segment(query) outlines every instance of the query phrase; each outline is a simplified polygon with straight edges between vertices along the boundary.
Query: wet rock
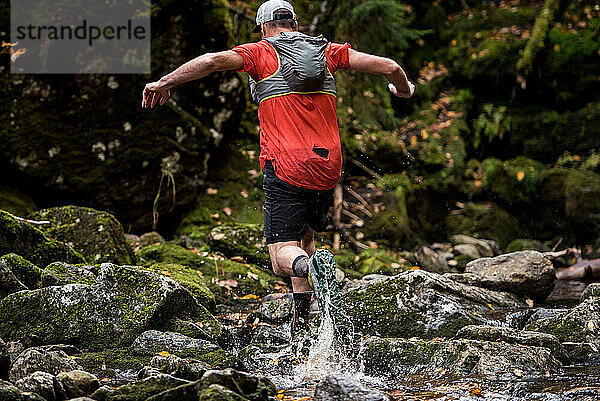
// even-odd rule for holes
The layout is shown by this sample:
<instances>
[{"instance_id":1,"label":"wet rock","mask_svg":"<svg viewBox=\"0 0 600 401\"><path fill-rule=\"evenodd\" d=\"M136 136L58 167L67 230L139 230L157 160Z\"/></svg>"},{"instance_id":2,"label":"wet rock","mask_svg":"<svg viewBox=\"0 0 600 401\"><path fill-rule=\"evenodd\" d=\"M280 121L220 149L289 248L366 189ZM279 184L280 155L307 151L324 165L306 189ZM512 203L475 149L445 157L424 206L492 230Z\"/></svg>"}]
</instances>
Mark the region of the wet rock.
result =
<instances>
[{"instance_id":1,"label":"wet rock","mask_svg":"<svg viewBox=\"0 0 600 401\"><path fill-rule=\"evenodd\" d=\"M160 393L166 390L189 383L188 381L164 374L152 376L140 381L118 387L115 391L106 394L105 401L143 401L152 396Z\"/></svg>"},{"instance_id":2,"label":"wet rock","mask_svg":"<svg viewBox=\"0 0 600 401\"><path fill-rule=\"evenodd\" d=\"M537 251L521 251L490 258L483 258L475 260L467 264L465 272L474 274L479 277L481 286L488 288L511 292L517 294L528 296L538 300L544 300L552 291L556 278L553 266L549 259Z\"/></svg>"},{"instance_id":3,"label":"wet rock","mask_svg":"<svg viewBox=\"0 0 600 401\"><path fill-rule=\"evenodd\" d=\"M237 223L235 224L225 224L217 226L210 231L209 238L209 243L212 249L219 251L229 257L240 256L250 263L255 263L266 268L270 266L270 258L263 234L263 230L261 226L256 224L245 224Z\"/></svg>"},{"instance_id":4,"label":"wet rock","mask_svg":"<svg viewBox=\"0 0 600 401\"><path fill-rule=\"evenodd\" d=\"M392 398L386 394L376 390L372 390L364 386L359 382L345 375L334 374L327 376L317 384L314 394L315 400L326 401L391 401Z\"/></svg>"},{"instance_id":5,"label":"wet rock","mask_svg":"<svg viewBox=\"0 0 600 401\"><path fill-rule=\"evenodd\" d=\"M341 264L337 263L339 267L346 262L348 273L354 273L357 271L362 275L375 274L394 275L410 268L413 265L401 256L404 256L385 248L380 247L375 249L368 249L362 252L358 255L351 253L347 256L348 261L340 260ZM338 256L336 260L340 259Z\"/></svg>"},{"instance_id":6,"label":"wet rock","mask_svg":"<svg viewBox=\"0 0 600 401\"><path fill-rule=\"evenodd\" d=\"M96 275L85 267L75 266L61 262L54 262L46 267L42 272L41 287L70 284L93 284L96 280Z\"/></svg>"},{"instance_id":7,"label":"wet rock","mask_svg":"<svg viewBox=\"0 0 600 401\"><path fill-rule=\"evenodd\" d=\"M411 337L415 336L428 338L442 336L453 336L462 327L475 324L485 324L488 320L484 317L490 309L489 305L496 309L524 306L524 304L511 294L493 291L456 282L442 275L416 270L406 272L389 279L349 291L344 294L345 309L354 324L355 330L368 334L380 335L388 337Z\"/></svg>"},{"instance_id":8,"label":"wet rock","mask_svg":"<svg viewBox=\"0 0 600 401\"><path fill-rule=\"evenodd\" d=\"M7 401L18 401L22 400L21 391L16 386L9 382L4 380L0 380L0 400Z\"/></svg>"},{"instance_id":9,"label":"wet rock","mask_svg":"<svg viewBox=\"0 0 600 401\"><path fill-rule=\"evenodd\" d=\"M141 247L157 244L163 244L167 241L158 232L154 231L152 231L141 235L139 238L139 242Z\"/></svg>"},{"instance_id":10,"label":"wet rock","mask_svg":"<svg viewBox=\"0 0 600 401\"><path fill-rule=\"evenodd\" d=\"M419 264L423 270L436 273L443 273L453 271L450 267L445 259L441 257L434 251L427 247L423 246L414 254Z\"/></svg>"},{"instance_id":11,"label":"wet rock","mask_svg":"<svg viewBox=\"0 0 600 401\"><path fill-rule=\"evenodd\" d=\"M55 378L52 374L40 371L38 371L16 381L15 384L22 392L31 392L36 393L48 401L53 401L60 399L55 392Z\"/></svg>"},{"instance_id":12,"label":"wet rock","mask_svg":"<svg viewBox=\"0 0 600 401\"><path fill-rule=\"evenodd\" d=\"M6 348L10 358L10 361L13 362L25 349L24 345L20 342L15 341L11 341L11 342L6 343ZM9 372L7 368L6 373Z\"/></svg>"},{"instance_id":13,"label":"wet rock","mask_svg":"<svg viewBox=\"0 0 600 401\"><path fill-rule=\"evenodd\" d=\"M137 380L141 380L145 379L149 377L160 375L161 373L170 374L166 372L161 372L161 371L153 367L149 366L144 366L137 374ZM175 375L170 375L173 376Z\"/></svg>"},{"instance_id":14,"label":"wet rock","mask_svg":"<svg viewBox=\"0 0 600 401\"><path fill-rule=\"evenodd\" d=\"M279 346L288 344L292 341L291 326L291 322L278 325L260 324L253 330L251 342L253 344L261 344L267 346Z\"/></svg>"},{"instance_id":15,"label":"wet rock","mask_svg":"<svg viewBox=\"0 0 600 401\"><path fill-rule=\"evenodd\" d=\"M77 252L64 243L50 239L41 231L32 225L14 218L14 216L6 212L0 210L0 255L11 253L15 253L21 256L35 265L42 268L55 261L61 261L69 263L85 263L83 257Z\"/></svg>"},{"instance_id":16,"label":"wet rock","mask_svg":"<svg viewBox=\"0 0 600 401\"><path fill-rule=\"evenodd\" d=\"M276 324L288 321L293 318L294 310L294 303L292 293L289 293L282 296L276 296L273 294L266 296L263 300L260 306L248 319L250 321L257 317L262 321L272 324Z\"/></svg>"},{"instance_id":17,"label":"wet rock","mask_svg":"<svg viewBox=\"0 0 600 401\"><path fill-rule=\"evenodd\" d=\"M29 348L24 351L14 362L9 372L9 378L13 383L37 371L45 372L56 375L62 372L67 372L82 368L72 358L62 351L48 351L37 348Z\"/></svg>"},{"instance_id":18,"label":"wet rock","mask_svg":"<svg viewBox=\"0 0 600 401\"><path fill-rule=\"evenodd\" d=\"M93 350L128 345L142 332L149 329L158 329L167 322L167 318L181 317L196 322L203 322L203 330L207 338L218 339L225 330L208 311L196 302L189 292L169 278L146 271L129 267L102 264L95 284L70 284L14 293L0 301L0 335L6 338L20 339L29 334L37 334L44 343L58 343L65 342L79 344Z\"/></svg>"},{"instance_id":19,"label":"wet rock","mask_svg":"<svg viewBox=\"0 0 600 401\"><path fill-rule=\"evenodd\" d=\"M72 345L68 344L52 344L48 345L38 346L37 348L42 350L49 351L61 351L66 353L67 355L72 356L80 354L81 352L78 348Z\"/></svg>"},{"instance_id":20,"label":"wet rock","mask_svg":"<svg viewBox=\"0 0 600 401\"><path fill-rule=\"evenodd\" d=\"M67 401L95 401L95 400L89 397L82 396L82 397L73 398Z\"/></svg>"},{"instance_id":21,"label":"wet rock","mask_svg":"<svg viewBox=\"0 0 600 401\"><path fill-rule=\"evenodd\" d=\"M170 355L168 356L157 356L153 357L150 363L150 366L164 373L187 380L199 380L205 372L212 367L207 363L191 359L183 359L175 355Z\"/></svg>"},{"instance_id":22,"label":"wet rock","mask_svg":"<svg viewBox=\"0 0 600 401\"><path fill-rule=\"evenodd\" d=\"M538 308L534 310L534 311L528 319L526 323L525 322L525 327L528 327L536 321L553 317L564 314L569 309L560 308L562 309L554 309Z\"/></svg>"},{"instance_id":23,"label":"wet rock","mask_svg":"<svg viewBox=\"0 0 600 401\"><path fill-rule=\"evenodd\" d=\"M540 347L494 342L461 339L457 340L387 339L373 337L366 342L362 356L365 366L365 373L372 374L396 375L400 374L415 373L424 369L429 370L438 369L444 373L464 376L479 375L497 379L514 379L521 376L532 377L542 376L547 372L555 372L561 367L561 363L553 357L549 349Z\"/></svg>"},{"instance_id":24,"label":"wet rock","mask_svg":"<svg viewBox=\"0 0 600 401\"><path fill-rule=\"evenodd\" d=\"M462 255L466 254L468 253L460 253L460 251L457 251L457 247L461 245L466 245L470 246L463 249L472 249L472 255L468 255L476 259L482 257L493 257L495 254L494 249L499 249L498 245L493 240L489 240L477 239L466 235L458 234L452 236L450 238L454 246L453 251ZM490 244L493 243L494 245Z\"/></svg>"},{"instance_id":25,"label":"wet rock","mask_svg":"<svg viewBox=\"0 0 600 401\"><path fill-rule=\"evenodd\" d=\"M62 372L57 375L56 378L62 385L68 398L73 398L91 394L100 387L100 383L97 377L89 373L82 370L74 370L69 372Z\"/></svg>"},{"instance_id":26,"label":"wet rock","mask_svg":"<svg viewBox=\"0 0 600 401\"><path fill-rule=\"evenodd\" d=\"M572 342L563 342L562 344L567 353L571 363L575 364L588 365L595 366L600 365L600 350L597 346L592 343L586 342Z\"/></svg>"},{"instance_id":27,"label":"wet rock","mask_svg":"<svg viewBox=\"0 0 600 401\"><path fill-rule=\"evenodd\" d=\"M533 319L529 319L533 321L525 327L528 330L537 331L554 335L561 341L566 342L590 342L600 347L600 297L592 297L586 299L574 308L554 315L550 317Z\"/></svg>"},{"instance_id":28,"label":"wet rock","mask_svg":"<svg viewBox=\"0 0 600 401\"><path fill-rule=\"evenodd\" d=\"M581 300L583 301L589 298L596 297L600 297L600 283L590 283L585 289L582 294L581 296Z\"/></svg>"},{"instance_id":29,"label":"wet rock","mask_svg":"<svg viewBox=\"0 0 600 401\"><path fill-rule=\"evenodd\" d=\"M467 326L460 329L455 337L460 338L485 341L500 341L511 344L517 344L547 348L551 351L553 356L564 364L569 364L569 358L567 353L559 340L553 335L531 331L522 331L506 327L492 326Z\"/></svg>"},{"instance_id":30,"label":"wet rock","mask_svg":"<svg viewBox=\"0 0 600 401\"><path fill-rule=\"evenodd\" d=\"M47 225L41 225L40 229L50 237L70 244L91 263L100 263L105 262L119 264L132 264L136 262L132 250L125 240L122 224L110 213L85 207L73 206L62 206L53 208L40 210L29 217L36 220L46 220L51 222Z\"/></svg>"},{"instance_id":31,"label":"wet rock","mask_svg":"<svg viewBox=\"0 0 600 401\"><path fill-rule=\"evenodd\" d=\"M193 338L178 333L168 332L163 332L155 330L150 330L144 332L136 338L131 347L132 355L154 355L162 351L166 351L184 357L196 357L211 351L217 350L220 347L205 340Z\"/></svg>"}]
</instances>

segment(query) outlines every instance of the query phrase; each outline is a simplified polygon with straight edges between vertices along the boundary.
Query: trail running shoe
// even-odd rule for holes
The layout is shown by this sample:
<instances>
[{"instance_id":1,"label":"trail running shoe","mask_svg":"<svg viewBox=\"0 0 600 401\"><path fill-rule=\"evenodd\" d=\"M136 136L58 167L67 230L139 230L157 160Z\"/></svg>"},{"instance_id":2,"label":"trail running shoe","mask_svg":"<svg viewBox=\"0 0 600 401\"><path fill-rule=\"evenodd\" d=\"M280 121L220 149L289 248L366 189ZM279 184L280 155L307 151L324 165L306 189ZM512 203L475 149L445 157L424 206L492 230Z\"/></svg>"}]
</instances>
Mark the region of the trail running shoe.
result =
<instances>
[{"instance_id":1,"label":"trail running shoe","mask_svg":"<svg viewBox=\"0 0 600 401\"><path fill-rule=\"evenodd\" d=\"M335 261L333 256L329 251L323 250L316 250L314 254L309 259L309 275L308 277L310 286L315 290L315 294L318 301L319 308L323 314L327 309L331 314L334 321L338 321L345 317L342 306L342 298L339 285L335 279Z\"/></svg>"}]
</instances>

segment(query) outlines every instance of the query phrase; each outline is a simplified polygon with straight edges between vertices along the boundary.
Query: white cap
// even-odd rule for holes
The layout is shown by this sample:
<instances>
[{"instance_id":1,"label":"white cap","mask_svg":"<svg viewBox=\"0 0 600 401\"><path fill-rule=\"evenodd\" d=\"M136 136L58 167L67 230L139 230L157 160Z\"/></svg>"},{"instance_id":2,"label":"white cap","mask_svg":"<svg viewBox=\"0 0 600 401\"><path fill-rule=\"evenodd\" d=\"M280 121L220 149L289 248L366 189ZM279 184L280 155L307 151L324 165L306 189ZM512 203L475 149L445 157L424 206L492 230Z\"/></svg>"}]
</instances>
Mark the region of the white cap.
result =
<instances>
[{"instance_id":1,"label":"white cap","mask_svg":"<svg viewBox=\"0 0 600 401\"><path fill-rule=\"evenodd\" d=\"M256 15L256 22L257 26L253 30L252 32L256 33L260 32L260 24L274 20L274 14L276 11L284 9L288 11L292 14L292 18L296 20L296 15L293 7L288 1L282 0L268 0L260 5Z\"/></svg>"}]
</instances>

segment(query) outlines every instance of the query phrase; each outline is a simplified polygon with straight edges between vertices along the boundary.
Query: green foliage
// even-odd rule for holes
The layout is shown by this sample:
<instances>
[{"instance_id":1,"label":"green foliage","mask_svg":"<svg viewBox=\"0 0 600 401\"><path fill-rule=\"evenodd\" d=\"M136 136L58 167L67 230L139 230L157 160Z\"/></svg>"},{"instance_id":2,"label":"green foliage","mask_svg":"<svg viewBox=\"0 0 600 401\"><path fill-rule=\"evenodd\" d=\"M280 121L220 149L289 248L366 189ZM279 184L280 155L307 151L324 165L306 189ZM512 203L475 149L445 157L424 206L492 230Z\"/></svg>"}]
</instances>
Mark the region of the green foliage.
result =
<instances>
[{"instance_id":1,"label":"green foliage","mask_svg":"<svg viewBox=\"0 0 600 401\"><path fill-rule=\"evenodd\" d=\"M492 104L484 104L482 107L483 112L473 122L473 136L474 134L473 146L478 149L482 142L482 136L486 138L488 143L490 143L496 138L503 139L504 133L510 131L511 117L506 115L506 106L500 106L496 107Z\"/></svg>"}]
</instances>

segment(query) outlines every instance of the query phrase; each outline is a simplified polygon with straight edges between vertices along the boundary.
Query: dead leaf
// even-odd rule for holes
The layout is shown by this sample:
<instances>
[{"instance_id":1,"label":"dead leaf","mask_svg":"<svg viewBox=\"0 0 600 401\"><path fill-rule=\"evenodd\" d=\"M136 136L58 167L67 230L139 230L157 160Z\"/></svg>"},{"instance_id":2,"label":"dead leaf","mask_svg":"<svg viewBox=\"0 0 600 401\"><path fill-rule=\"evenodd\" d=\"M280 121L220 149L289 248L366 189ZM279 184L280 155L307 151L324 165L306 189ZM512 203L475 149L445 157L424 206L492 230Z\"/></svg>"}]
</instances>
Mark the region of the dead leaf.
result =
<instances>
[{"instance_id":1,"label":"dead leaf","mask_svg":"<svg viewBox=\"0 0 600 401\"><path fill-rule=\"evenodd\" d=\"M473 396L482 396L482 392L480 388L478 387L473 387L472 389L471 387L470 394Z\"/></svg>"},{"instance_id":2,"label":"dead leaf","mask_svg":"<svg viewBox=\"0 0 600 401\"><path fill-rule=\"evenodd\" d=\"M230 208L229 207L225 207L224 209L223 207L223 211L227 216L231 216L232 212Z\"/></svg>"},{"instance_id":3,"label":"dead leaf","mask_svg":"<svg viewBox=\"0 0 600 401\"><path fill-rule=\"evenodd\" d=\"M240 256L233 256L235 257L231 257L230 260L235 261L233 262L243 263L245 262L244 258Z\"/></svg>"},{"instance_id":4,"label":"dead leaf","mask_svg":"<svg viewBox=\"0 0 600 401\"><path fill-rule=\"evenodd\" d=\"M248 198L249 194L248 190L244 188L240 193L241 196L245 198Z\"/></svg>"},{"instance_id":5,"label":"dead leaf","mask_svg":"<svg viewBox=\"0 0 600 401\"><path fill-rule=\"evenodd\" d=\"M254 294L248 294L244 296L239 298L240 299L260 299L260 297Z\"/></svg>"},{"instance_id":6,"label":"dead leaf","mask_svg":"<svg viewBox=\"0 0 600 401\"><path fill-rule=\"evenodd\" d=\"M218 282L218 285L229 289L233 288L238 287L239 283L235 280L231 279L227 280L222 280Z\"/></svg>"},{"instance_id":7,"label":"dead leaf","mask_svg":"<svg viewBox=\"0 0 600 401\"><path fill-rule=\"evenodd\" d=\"M249 271L248 270L247 275L248 277L254 280L258 281L259 279L258 275Z\"/></svg>"},{"instance_id":8,"label":"dead leaf","mask_svg":"<svg viewBox=\"0 0 600 401\"><path fill-rule=\"evenodd\" d=\"M218 189L214 188L207 188L206 193L210 195L214 195L218 193Z\"/></svg>"},{"instance_id":9,"label":"dead leaf","mask_svg":"<svg viewBox=\"0 0 600 401\"><path fill-rule=\"evenodd\" d=\"M213 240L221 240L225 238L225 234L221 233L216 233L216 234L212 236Z\"/></svg>"},{"instance_id":10,"label":"dead leaf","mask_svg":"<svg viewBox=\"0 0 600 401\"><path fill-rule=\"evenodd\" d=\"M167 356L172 355L167 351L161 351L157 353L157 355L165 357L169 357Z\"/></svg>"},{"instance_id":11,"label":"dead leaf","mask_svg":"<svg viewBox=\"0 0 600 401\"><path fill-rule=\"evenodd\" d=\"M534 306L534 301L530 299L526 299L526 301L525 301L528 306L528 307L533 308Z\"/></svg>"},{"instance_id":12,"label":"dead leaf","mask_svg":"<svg viewBox=\"0 0 600 401\"><path fill-rule=\"evenodd\" d=\"M513 371L514 375L518 377L522 377L524 376L524 372L522 370L518 369L514 369Z\"/></svg>"},{"instance_id":13,"label":"dead leaf","mask_svg":"<svg viewBox=\"0 0 600 401\"><path fill-rule=\"evenodd\" d=\"M518 171L516 177L519 182L523 180L525 176L525 175L524 171Z\"/></svg>"},{"instance_id":14,"label":"dead leaf","mask_svg":"<svg viewBox=\"0 0 600 401\"><path fill-rule=\"evenodd\" d=\"M167 271L163 271L165 270L161 271L161 275L162 274L166 276L171 276L171 273Z\"/></svg>"}]
</instances>

